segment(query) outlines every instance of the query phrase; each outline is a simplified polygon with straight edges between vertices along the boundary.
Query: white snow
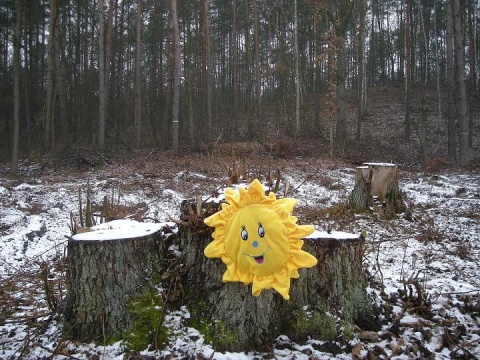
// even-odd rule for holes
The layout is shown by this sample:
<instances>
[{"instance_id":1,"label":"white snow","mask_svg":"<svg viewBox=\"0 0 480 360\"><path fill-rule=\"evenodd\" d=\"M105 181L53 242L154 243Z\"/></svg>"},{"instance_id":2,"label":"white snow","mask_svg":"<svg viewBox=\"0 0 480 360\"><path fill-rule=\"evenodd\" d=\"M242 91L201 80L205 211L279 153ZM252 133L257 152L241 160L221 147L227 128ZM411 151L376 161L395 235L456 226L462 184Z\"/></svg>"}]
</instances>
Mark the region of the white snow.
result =
<instances>
[{"instance_id":1,"label":"white snow","mask_svg":"<svg viewBox=\"0 0 480 360\"><path fill-rule=\"evenodd\" d=\"M370 166L378 166L389 167L393 167L397 166L397 165L393 163L379 162L367 162L362 164L368 168Z\"/></svg>"},{"instance_id":2,"label":"white snow","mask_svg":"<svg viewBox=\"0 0 480 360\"><path fill-rule=\"evenodd\" d=\"M356 238L363 231L367 233L364 264L371 281L367 291L380 306L391 306L381 316L384 320L380 345L391 358L401 359L416 358L419 354L415 348L420 343L438 359L449 359L455 350L461 356L463 349L480 358L479 296L480 288L480 173L452 173L435 175L423 173L400 172L400 188L406 195L409 215L399 214L393 221L380 221L373 215L355 217L354 221L342 226L342 219L320 218L315 231L309 238L334 237L340 239ZM213 197L204 183L212 176L196 172L182 171L168 178L148 178L142 173L113 175L106 169L70 175L56 174L41 177L27 176L19 180L4 177L0 179L0 302L2 313L0 320L0 358L107 359L124 359L125 352L120 342L105 346L89 343L69 342L61 349L62 330L61 319L57 316L51 317L39 275L48 263L52 282L66 275L55 270L56 264L65 256L67 236L71 235L71 214L76 215L78 211L78 190L89 182L94 197L100 199L115 187L121 188L121 205L139 205L144 208L143 221L119 220L95 226L93 232L76 235L75 240L108 240L117 237L142 236L160 229L178 218L180 202L193 196L181 192L175 185L185 181L203 182L193 186L192 191L204 193L204 199L224 198L221 190ZM272 344L287 342L287 347L273 347L269 355L245 349L240 353L219 353L208 344L198 330L186 325L190 316L187 305L166 314L164 323L170 330L170 339L165 348L157 352L144 350L141 354L156 357L230 359L234 360L270 357L278 359L330 359L335 356L322 348L324 343L313 338L300 345L283 338L272 339ZM289 182L288 196L299 200L298 207L326 208L347 200L354 183L354 168L319 168L305 164L305 169L312 177L297 169L283 169L281 189ZM431 305L427 315L405 305L403 291L411 291L416 296L415 281L422 286L424 299ZM442 343L446 329L452 333L464 331L458 341L449 348ZM339 359L352 359L352 354L347 351L335 355ZM363 357L374 346L364 342ZM402 348L402 353L392 354L396 345ZM180 250L174 246L168 250L178 255ZM32 331L31 324L37 324L36 331ZM401 327L397 334L393 325ZM330 234L322 229L332 228ZM360 341L354 338L352 346ZM25 318L32 319L29 326Z\"/></svg>"},{"instance_id":3,"label":"white snow","mask_svg":"<svg viewBox=\"0 0 480 360\"><path fill-rule=\"evenodd\" d=\"M305 237L307 239L336 239L341 240L354 239L358 239L360 235L345 232L341 231L325 231L313 230L315 231L311 234Z\"/></svg>"},{"instance_id":4,"label":"white snow","mask_svg":"<svg viewBox=\"0 0 480 360\"><path fill-rule=\"evenodd\" d=\"M143 223L129 219L120 219L97 225L91 228L92 231L74 235L71 239L78 241L101 241L136 238L146 236L161 230L163 224L157 223Z\"/></svg>"}]
</instances>

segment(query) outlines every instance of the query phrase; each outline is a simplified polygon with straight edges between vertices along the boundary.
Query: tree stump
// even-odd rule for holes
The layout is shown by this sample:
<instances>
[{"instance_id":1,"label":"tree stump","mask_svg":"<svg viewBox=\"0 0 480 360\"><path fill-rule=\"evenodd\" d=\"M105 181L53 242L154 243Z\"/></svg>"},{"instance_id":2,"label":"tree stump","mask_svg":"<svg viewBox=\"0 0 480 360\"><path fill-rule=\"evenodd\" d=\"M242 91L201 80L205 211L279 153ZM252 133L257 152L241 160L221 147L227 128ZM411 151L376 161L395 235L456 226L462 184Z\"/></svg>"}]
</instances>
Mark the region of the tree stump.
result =
<instances>
[{"instance_id":1,"label":"tree stump","mask_svg":"<svg viewBox=\"0 0 480 360\"><path fill-rule=\"evenodd\" d=\"M370 207L375 206L381 217L387 220L393 219L395 215L401 208L401 202L398 181L398 168L396 164L386 163L364 163L363 166L356 167L355 178L355 185L351 197L351 201L352 207L355 212L365 212L369 211Z\"/></svg>"},{"instance_id":2,"label":"tree stump","mask_svg":"<svg viewBox=\"0 0 480 360\"><path fill-rule=\"evenodd\" d=\"M183 255L185 300L194 320L206 333L206 337L212 341L216 350L241 351L247 349L266 350L277 336L284 334L295 340L305 339L310 336L325 340L333 340L338 336L339 328L337 320L341 319L344 325L358 323L363 329L371 328L375 322L374 307L366 292L367 282L362 269L362 259L365 239L358 235L335 232L329 233L315 232L304 240L303 249L318 258L318 264L311 269L300 269L300 279L291 279L290 300L286 302L280 294L273 290L263 290L257 298L251 294L251 285L235 282L222 283L222 276L226 268L220 259L211 259L204 256L204 249L211 241L212 229L192 227L192 222L184 222L179 228L180 249ZM190 217L196 206L192 203L182 205L183 216Z\"/></svg>"},{"instance_id":3,"label":"tree stump","mask_svg":"<svg viewBox=\"0 0 480 360\"><path fill-rule=\"evenodd\" d=\"M355 185L351 197L351 201L352 207L355 212L368 212L372 203L371 189L372 173L371 169L367 166L361 166L356 168L355 177Z\"/></svg>"},{"instance_id":4,"label":"tree stump","mask_svg":"<svg viewBox=\"0 0 480 360\"><path fill-rule=\"evenodd\" d=\"M160 283L161 273L163 266L163 237L160 224L148 224L125 220L118 220L92 228L94 231L75 235L69 239L67 249L67 277L66 288L67 292L64 311L64 332L67 338L80 340L91 339L103 340L113 337L120 337L132 327L132 317L127 308L130 301L147 289L158 292L156 286Z\"/></svg>"}]
</instances>

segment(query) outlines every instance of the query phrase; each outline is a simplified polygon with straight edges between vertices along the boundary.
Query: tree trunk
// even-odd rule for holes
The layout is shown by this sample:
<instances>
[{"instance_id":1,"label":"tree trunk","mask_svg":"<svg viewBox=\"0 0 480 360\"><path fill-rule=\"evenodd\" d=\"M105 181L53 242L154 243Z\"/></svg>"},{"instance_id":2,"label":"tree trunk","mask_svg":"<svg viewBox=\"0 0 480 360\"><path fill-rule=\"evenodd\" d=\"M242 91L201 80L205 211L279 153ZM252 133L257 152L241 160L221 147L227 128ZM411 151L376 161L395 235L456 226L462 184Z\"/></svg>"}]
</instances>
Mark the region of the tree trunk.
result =
<instances>
[{"instance_id":1,"label":"tree trunk","mask_svg":"<svg viewBox=\"0 0 480 360\"><path fill-rule=\"evenodd\" d=\"M467 96L465 78L465 57L463 41L463 34L461 14L462 9L460 5L460 0L452 0L452 6L454 35L455 51L456 78L458 93L458 115L459 147L459 154L458 161L461 166L465 166L470 160L470 150L468 142L469 135L468 122Z\"/></svg>"},{"instance_id":2,"label":"tree trunk","mask_svg":"<svg viewBox=\"0 0 480 360\"><path fill-rule=\"evenodd\" d=\"M18 0L15 3L16 17L15 15L14 42L13 67L14 83L14 89L13 93L14 101L14 112L13 123L14 127L12 155L11 172L15 176L18 172L19 145L20 105L20 92L19 88L20 84L20 37L22 13L22 1Z\"/></svg>"},{"instance_id":3,"label":"tree trunk","mask_svg":"<svg viewBox=\"0 0 480 360\"><path fill-rule=\"evenodd\" d=\"M195 142L195 123L194 114L193 91L193 73L194 65L193 67L194 60L193 43L193 38L191 28L191 22L187 20L186 29L186 39L184 49L185 86L186 96L186 101L188 109L188 135L189 143L192 144Z\"/></svg>"},{"instance_id":4,"label":"tree trunk","mask_svg":"<svg viewBox=\"0 0 480 360\"><path fill-rule=\"evenodd\" d=\"M147 290L158 292L157 286L159 285L164 253L162 233L158 224L145 224L136 237L121 239L125 236L125 232L118 234L119 230L99 230L73 236L68 242L67 251L67 295L65 301L64 318L65 322L64 331L67 338L82 340L103 340L113 337L122 337L127 330L132 330L133 318L129 311L128 306L132 299ZM110 232L114 238L105 238Z\"/></svg>"},{"instance_id":5,"label":"tree trunk","mask_svg":"<svg viewBox=\"0 0 480 360\"><path fill-rule=\"evenodd\" d=\"M239 127L237 110L238 104L238 82L239 78L238 73L238 58L237 21L237 0L232 0L232 33L231 37L232 37L230 54L232 61L231 69L232 73L232 87L233 91L232 108L233 109L235 126L234 127L234 133L237 134Z\"/></svg>"},{"instance_id":6,"label":"tree trunk","mask_svg":"<svg viewBox=\"0 0 480 360\"><path fill-rule=\"evenodd\" d=\"M371 205L375 207L381 218L388 220L393 219L396 213L398 213L402 207L401 197L398 182L398 168L396 164L380 163L366 163L361 166L356 168L355 181L355 185L351 197L351 204L354 211L359 212L368 211Z\"/></svg>"},{"instance_id":7,"label":"tree trunk","mask_svg":"<svg viewBox=\"0 0 480 360\"><path fill-rule=\"evenodd\" d=\"M56 93L58 94L59 110L58 133L63 139L64 143L68 142L69 131L68 130L69 122L67 114L68 111L67 106L67 95L65 85L65 75L64 68L62 65L62 55L65 50L61 47L60 36L61 36L60 23L61 16L59 15L57 10L54 28L55 26L54 37L54 49L55 71L54 71L56 86Z\"/></svg>"},{"instance_id":8,"label":"tree trunk","mask_svg":"<svg viewBox=\"0 0 480 360\"><path fill-rule=\"evenodd\" d=\"M315 32L315 56L317 60L314 64L315 68L315 97L314 106L315 116L314 118L315 134L320 134L322 128L321 123L321 102L322 98L321 94L322 90L322 62L318 60L321 59L322 50L321 46L322 42L321 37L322 32L321 27L321 16L317 15L315 18L315 22L314 26Z\"/></svg>"},{"instance_id":9,"label":"tree trunk","mask_svg":"<svg viewBox=\"0 0 480 360\"><path fill-rule=\"evenodd\" d=\"M297 4L297 0L295 0L294 3L294 52L295 60L294 64L295 68L295 128L294 126L295 132L295 138L298 138L300 135L300 102L300 81L299 62L300 58L298 42L298 23Z\"/></svg>"},{"instance_id":10,"label":"tree trunk","mask_svg":"<svg viewBox=\"0 0 480 360\"><path fill-rule=\"evenodd\" d=\"M169 80L174 78L174 49L172 35L173 37L172 31L167 31L167 39L165 47L166 49L166 87L165 104L163 114L163 119L161 129L162 134L161 141L166 142L170 140L171 122L167 119L170 119L172 114L173 94L173 82ZM171 26L170 25L171 19L171 9L170 9L167 22L167 27Z\"/></svg>"},{"instance_id":11,"label":"tree trunk","mask_svg":"<svg viewBox=\"0 0 480 360\"><path fill-rule=\"evenodd\" d=\"M316 232L304 241L303 249L318 258L318 264L310 269L300 269L300 278L291 280L290 301L284 300L282 296L273 290L263 290L257 298L251 294L251 287L238 282L222 283L222 275L227 267L219 260L205 257L204 250L211 240L211 230L192 226L204 222L191 220L196 211L196 203L183 202L180 217L186 221L179 227L180 247L184 257L182 265L185 272L183 279L186 299L190 302L189 310L193 318L207 329L216 351L241 351L247 349L265 350L277 336L284 334L295 340L304 340L309 336L331 341L337 337L339 329L335 322L337 316L349 324L355 323L364 329L375 329L374 308L366 292L367 281L362 270L362 259L365 239L357 235L342 233L329 234ZM217 208L210 203L206 216Z\"/></svg>"},{"instance_id":12,"label":"tree trunk","mask_svg":"<svg viewBox=\"0 0 480 360\"><path fill-rule=\"evenodd\" d=\"M358 6L359 15L358 36L358 68L357 75L358 97L357 125L356 130L356 138L359 142L361 135L361 127L362 119L365 110L364 105L365 93L364 60L364 48L365 16L365 7L364 0L360 0Z\"/></svg>"},{"instance_id":13,"label":"tree trunk","mask_svg":"<svg viewBox=\"0 0 480 360\"><path fill-rule=\"evenodd\" d=\"M434 41L435 63L436 84L438 103L438 119L437 123L438 125L437 129L441 129L442 117L442 110L441 87L441 73L440 66L441 58L439 52L438 40L440 36L438 29L437 21L437 17L435 17L434 24L434 33L435 37ZM437 0L434 0L434 9L437 5Z\"/></svg>"},{"instance_id":14,"label":"tree trunk","mask_svg":"<svg viewBox=\"0 0 480 360\"><path fill-rule=\"evenodd\" d=\"M451 162L456 160L456 141L455 134L456 130L455 109L455 78L453 40L453 23L452 2L451 0L447 0L445 7L446 44L447 81L447 129L448 133L447 137L448 141L448 158Z\"/></svg>"},{"instance_id":15,"label":"tree trunk","mask_svg":"<svg viewBox=\"0 0 480 360\"><path fill-rule=\"evenodd\" d=\"M105 144L105 135L106 119L108 118L109 110L108 112L109 107L110 79L110 73L112 56L113 44L113 11L114 7L117 8L117 1L109 0L108 16L107 23L107 34L106 39L104 43L104 49L105 53L104 57L104 61L103 92L103 110L104 114L103 145Z\"/></svg>"},{"instance_id":16,"label":"tree trunk","mask_svg":"<svg viewBox=\"0 0 480 360\"><path fill-rule=\"evenodd\" d=\"M137 0L137 10L136 37L135 78L135 117L136 139L136 143L137 148L142 143L141 139L142 135L142 93L141 89L142 85L141 57L141 51L142 17L142 0Z\"/></svg>"},{"instance_id":17,"label":"tree trunk","mask_svg":"<svg viewBox=\"0 0 480 360\"><path fill-rule=\"evenodd\" d=\"M422 69L422 79L423 81L420 87L421 95L417 98L420 104L419 109L420 107L421 115L419 125L418 134L420 142L421 150L421 157L424 162L428 159L428 153L427 134L426 136L427 128L427 97L426 90L427 84L428 60L428 41L425 26L425 21L423 17L423 10L420 4L418 7L418 12L420 20L421 28L423 33L424 49L424 59Z\"/></svg>"},{"instance_id":18,"label":"tree trunk","mask_svg":"<svg viewBox=\"0 0 480 360\"><path fill-rule=\"evenodd\" d=\"M355 1L348 0L343 0L334 4L332 3L329 8L325 8L326 15L329 17L331 23L335 30L337 38L335 42L335 47L337 48L336 69L336 83L337 89L336 93L337 99L336 125L335 136L335 141L338 149L343 153L346 140L346 83L347 69L346 38L347 32L352 16Z\"/></svg>"},{"instance_id":19,"label":"tree trunk","mask_svg":"<svg viewBox=\"0 0 480 360\"><path fill-rule=\"evenodd\" d=\"M474 116L472 107L475 100L476 89L475 88L476 80L477 76L476 71L476 60L475 37L476 28L475 23L475 14L473 0L468 0L468 22L469 56L469 74L467 91L469 108L470 108L469 114L468 127L469 131L468 140L468 145L469 149L473 149Z\"/></svg>"},{"instance_id":20,"label":"tree trunk","mask_svg":"<svg viewBox=\"0 0 480 360\"><path fill-rule=\"evenodd\" d=\"M338 150L340 150L342 154L345 148L346 136L346 86L345 82L346 78L346 60L345 37L346 35L343 31L338 34L339 38L337 64L337 69L336 73L337 77L337 106L338 108L336 125L335 140Z\"/></svg>"},{"instance_id":21,"label":"tree trunk","mask_svg":"<svg viewBox=\"0 0 480 360\"><path fill-rule=\"evenodd\" d=\"M262 114L261 107L261 77L260 62L259 39L259 33L258 26L259 28L258 13L258 8L257 0L253 0L254 24L254 37L255 59L255 83L256 107L257 121L256 128L254 125L254 129L262 129L262 122L261 118ZM257 136L262 136L263 131L257 131Z\"/></svg>"},{"instance_id":22,"label":"tree trunk","mask_svg":"<svg viewBox=\"0 0 480 360\"><path fill-rule=\"evenodd\" d=\"M209 13L209 5L208 0L203 0L203 18L204 32L205 70L205 85L204 83L206 105L207 113L207 136L208 140L212 140L213 130L212 107L212 86L211 81L212 69L212 65L210 43L210 36Z\"/></svg>"},{"instance_id":23,"label":"tree trunk","mask_svg":"<svg viewBox=\"0 0 480 360\"><path fill-rule=\"evenodd\" d=\"M245 45L244 67L241 71L244 75L241 82L243 83L246 89L250 89L252 85L252 59L250 47L251 41L251 31L249 17L250 19L250 14L249 1L244 1L243 29L243 33ZM244 103L243 105L244 111L249 111L250 104L250 100L253 100L252 91L244 90L240 93L244 95ZM252 121L252 117L249 116L247 120L247 136L252 137L255 135L254 130L254 121Z\"/></svg>"},{"instance_id":24,"label":"tree trunk","mask_svg":"<svg viewBox=\"0 0 480 360\"><path fill-rule=\"evenodd\" d=\"M99 26L99 35L98 39L99 53L99 101L98 144L101 150L105 148L105 136L106 118L105 79L105 48L104 25L104 0L99 0L98 22Z\"/></svg>"},{"instance_id":25,"label":"tree trunk","mask_svg":"<svg viewBox=\"0 0 480 360\"><path fill-rule=\"evenodd\" d=\"M46 93L45 128L45 133L44 137L45 141L45 145L47 149L53 150L54 142L53 132L54 124L54 116L55 112L53 107L54 101L54 96L53 74L55 66L54 63L54 33L55 31L54 22L56 11L56 0L50 1L50 6L48 44L48 57L47 64L46 87Z\"/></svg>"},{"instance_id":26,"label":"tree trunk","mask_svg":"<svg viewBox=\"0 0 480 360\"><path fill-rule=\"evenodd\" d=\"M411 74L411 69L412 65L411 58L411 7L410 0L405 0L406 12L405 38L405 66L406 70L405 83L405 137L408 141L411 136L411 130L410 107L410 100L411 96L410 92Z\"/></svg>"},{"instance_id":27,"label":"tree trunk","mask_svg":"<svg viewBox=\"0 0 480 360\"><path fill-rule=\"evenodd\" d=\"M172 146L173 154L176 155L178 154L179 139L179 110L180 88L181 67L180 46L180 34L178 22L177 4L177 0L171 0L172 21L173 27L175 55L174 58L174 85L173 94L172 117Z\"/></svg>"}]
</instances>

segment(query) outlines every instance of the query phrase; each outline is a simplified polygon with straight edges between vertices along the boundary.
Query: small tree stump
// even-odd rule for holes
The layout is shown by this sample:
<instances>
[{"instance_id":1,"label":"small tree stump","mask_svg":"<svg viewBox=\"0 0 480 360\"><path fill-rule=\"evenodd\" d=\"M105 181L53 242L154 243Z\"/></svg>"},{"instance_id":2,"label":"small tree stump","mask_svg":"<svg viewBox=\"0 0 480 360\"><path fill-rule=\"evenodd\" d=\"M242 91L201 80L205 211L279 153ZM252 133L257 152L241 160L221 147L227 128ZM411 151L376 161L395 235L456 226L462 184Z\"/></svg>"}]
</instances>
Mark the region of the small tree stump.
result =
<instances>
[{"instance_id":1,"label":"small tree stump","mask_svg":"<svg viewBox=\"0 0 480 360\"><path fill-rule=\"evenodd\" d=\"M396 164L386 163L364 163L363 166L356 167L355 178L355 185L351 197L351 201L352 207L355 212L364 212L369 211L370 207L375 204L374 199L377 199L379 205L377 209L381 217L388 220L393 219L395 215L401 207L400 192L398 182L398 168Z\"/></svg>"},{"instance_id":2,"label":"small tree stump","mask_svg":"<svg viewBox=\"0 0 480 360\"><path fill-rule=\"evenodd\" d=\"M216 350L241 351L247 349L266 350L277 336L284 334L296 340L305 339L310 336L326 340L334 340L338 335L338 325L334 316L339 316L346 324L359 323L363 329L371 328L374 323L374 308L366 292L367 282L362 269L362 259L365 239L357 235L342 233L325 233L315 232L304 240L303 249L318 258L318 264L310 269L299 269L300 279L291 279L290 300L286 301L274 290L263 290L257 298L251 294L251 287L238 282L222 283L222 276L227 268L220 259L212 259L205 257L203 250L212 240L211 236L212 230L198 232L198 228L184 224L179 227L180 248L183 254L185 300L194 320L201 323L211 339ZM185 216L193 212L187 206L183 206ZM191 204L192 210L196 206Z\"/></svg>"},{"instance_id":3,"label":"small tree stump","mask_svg":"<svg viewBox=\"0 0 480 360\"><path fill-rule=\"evenodd\" d=\"M88 339L103 339L113 337L121 337L125 331L131 329L132 323L132 316L128 312L127 306L132 298L139 295L146 289L154 290L160 282L161 272L163 265L163 243L161 225L132 222L125 227L125 220L111 222L94 227L95 231L75 235L69 239L67 249L67 277L66 288L67 292L64 311L64 332L67 338L83 340Z\"/></svg>"},{"instance_id":4,"label":"small tree stump","mask_svg":"<svg viewBox=\"0 0 480 360\"><path fill-rule=\"evenodd\" d=\"M356 168L355 177L355 184L354 188L352 192L351 201L352 206L355 212L367 212L372 204L371 188L372 174L371 169L367 166L361 166Z\"/></svg>"}]
</instances>

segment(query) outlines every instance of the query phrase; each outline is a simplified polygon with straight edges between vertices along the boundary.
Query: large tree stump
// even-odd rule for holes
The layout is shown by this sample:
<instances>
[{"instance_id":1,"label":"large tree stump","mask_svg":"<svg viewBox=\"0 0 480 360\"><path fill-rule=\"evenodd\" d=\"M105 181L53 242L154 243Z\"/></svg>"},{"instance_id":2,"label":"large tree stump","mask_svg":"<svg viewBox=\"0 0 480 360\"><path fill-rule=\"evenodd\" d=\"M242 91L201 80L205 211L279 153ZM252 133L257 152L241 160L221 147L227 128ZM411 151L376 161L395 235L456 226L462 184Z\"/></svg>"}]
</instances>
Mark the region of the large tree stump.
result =
<instances>
[{"instance_id":1,"label":"large tree stump","mask_svg":"<svg viewBox=\"0 0 480 360\"><path fill-rule=\"evenodd\" d=\"M199 231L201 222L188 221L179 227L180 248L183 254L185 300L194 320L201 323L206 330L216 350L241 351L247 349L266 349L278 335L284 334L296 340L305 339L310 336L326 340L334 340L338 335L338 326L335 317L343 320L347 324L359 323L362 328L371 328L374 323L374 308L366 292L367 282L362 269L362 259L365 239L358 235L342 233L325 233L315 232L305 240L303 249L318 258L318 264L310 269L300 269L300 279L291 279L290 300L286 301L275 290L263 290L257 298L251 294L251 287L238 282L222 283L222 276L226 268L220 259L210 259L205 257L204 248L212 241L210 228L203 228ZM182 207L183 217L189 219L194 212L195 205L186 203ZM211 214L211 206L206 216Z\"/></svg>"},{"instance_id":2,"label":"large tree stump","mask_svg":"<svg viewBox=\"0 0 480 360\"><path fill-rule=\"evenodd\" d=\"M69 239L67 249L67 281L66 286L67 294L65 303L64 316L65 325L64 332L67 338L84 340L89 339L101 340L112 337L121 337L125 331L132 328L132 316L129 312L127 307L130 301L147 289L158 292L155 288L160 282L164 254L161 225L132 222L129 227L124 220L103 224L94 231L75 235Z\"/></svg>"},{"instance_id":3,"label":"large tree stump","mask_svg":"<svg viewBox=\"0 0 480 360\"><path fill-rule=\"evenodd\" d=\"M357 212L367 212L372 206L376 207L378 212L381 217L388 220L393 219L395 215L401 207L401 202L398 181L398 168L396 164L386 163L364 163L363 165L356 168L355 177L355 185L351 197L352 208Z\"/></svg>"}]
</instances>

